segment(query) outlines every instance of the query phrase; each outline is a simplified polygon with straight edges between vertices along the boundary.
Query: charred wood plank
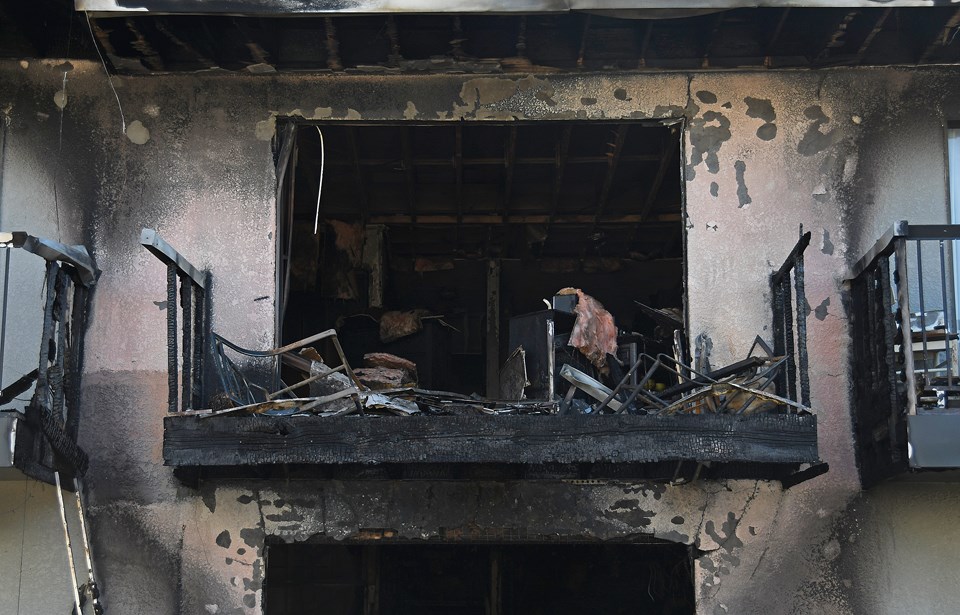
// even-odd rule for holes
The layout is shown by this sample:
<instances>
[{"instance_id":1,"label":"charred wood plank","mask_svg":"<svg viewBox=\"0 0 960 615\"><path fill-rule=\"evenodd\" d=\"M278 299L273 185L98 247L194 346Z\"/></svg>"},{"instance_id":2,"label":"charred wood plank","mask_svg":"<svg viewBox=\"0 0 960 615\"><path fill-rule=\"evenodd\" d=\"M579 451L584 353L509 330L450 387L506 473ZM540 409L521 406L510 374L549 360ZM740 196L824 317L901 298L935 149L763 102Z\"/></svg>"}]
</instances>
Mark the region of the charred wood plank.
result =
<instances>
[{"instance_id":1,"label":"charred wood plank","mask_svg":"<svg viewBox=\"0 0 960 615\"><path fill-rule=\"evenodd\" d=\"M951 15L951 16L937 32L934 38L925 47L920 57L917 61L917 64L924 64L933 58L937 52L951 44L956 36L956 31L960 26L960 8Z\"/></svg>"},{"instance_id":2,"label":"charred wood plank","mask_svg":"<svg viewBox=\"0 0 960 615\"><path fill-rule=\"evenodd\" d=\"M476 416L368 418L356 417L220 417L205 419L194 416L167 416L164 420L164 461L169 466L237 466L271 464L383 464L426 463L430 464L495 463L539 464L544 463L624 463L690 459L714 462L817 463L816 415L761 414L757 415L644 416L616 415L602 417L580 416Z\"/></svg>"}]
</instances>

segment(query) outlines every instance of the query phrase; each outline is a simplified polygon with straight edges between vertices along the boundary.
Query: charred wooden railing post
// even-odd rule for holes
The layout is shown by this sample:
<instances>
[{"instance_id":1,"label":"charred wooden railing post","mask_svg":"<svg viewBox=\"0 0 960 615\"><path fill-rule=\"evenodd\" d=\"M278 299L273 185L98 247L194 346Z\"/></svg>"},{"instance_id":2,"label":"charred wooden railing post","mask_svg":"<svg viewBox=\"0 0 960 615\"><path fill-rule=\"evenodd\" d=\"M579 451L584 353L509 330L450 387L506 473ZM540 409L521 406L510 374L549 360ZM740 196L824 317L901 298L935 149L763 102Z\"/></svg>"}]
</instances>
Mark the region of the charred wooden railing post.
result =
<instances>
[{"instance_id":1,"label":"charred wooden railing post","mask_svg":"<svg viewBox=\"0 0 960 615\"><path fill-rule=\"evenodd\" d=\"M776 393L793 401L799 401L803 406L810 407L810 389L808 369L807 336L806 320L807 316L807 305L805 294L803 253L811 241L811 232L803 233L801 225L800 238L780 268L770 276L770 284L773 297L773 329L774 355L785 357L785 367L775 380ZM797 394L797 384L799 380L800 390L799 400ZM796 328L794 324L794 312L796 316Z\"/></svg>"},{"instance_id":2,"label":"charred wooden railing post","mask_svg":"<svg viewBox=\"0 0 960 615\"><path fill-rule=\"evenodd\" d=\"M198 270L152 229L143 229L140 238L141 244L167 266L166 322L167 340L168 395L168 412L173 413L199 408L203 402L203 353L206 346L206 297L207 274ZM182 316L179 320L182 324L178 330L178 296ZM180 354L178 352L178 333L181 338Z\"/></svg>"}]
</instances>

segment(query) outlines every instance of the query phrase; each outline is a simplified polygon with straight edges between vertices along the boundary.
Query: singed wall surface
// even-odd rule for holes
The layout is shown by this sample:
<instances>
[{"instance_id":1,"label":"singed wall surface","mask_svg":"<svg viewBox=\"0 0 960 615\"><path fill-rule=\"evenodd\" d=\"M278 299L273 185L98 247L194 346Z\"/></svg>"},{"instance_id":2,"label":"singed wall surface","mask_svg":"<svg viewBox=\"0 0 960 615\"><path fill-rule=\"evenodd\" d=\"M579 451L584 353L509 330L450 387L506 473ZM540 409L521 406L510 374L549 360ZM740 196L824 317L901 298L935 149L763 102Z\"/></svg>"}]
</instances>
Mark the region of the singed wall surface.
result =
<instances>
[{"instance_id":1,"label":"singed wall surface","mask_svg":"<svg viewBox=\"0 0 960 615\"><path fill-rule=\"evenodd\" d=\"M843 281L849 266L894 219L946 222L943 128L960 114L960 71L951 68L531 76L231 76L216 74L114 78L127 130L106 79L95 65L77 63L68 73L62 172L75 178L69 225L93 249L101 270L88 338L80 442L92 456L87 484L97 561L109 609L124 613L261 613L265 537L287 540L521 540L525 539L630 541L649 536L696 545L695 582L699 613L793 613L934 612L960 600L956 583L931 583L927 571L950 567L946 545L956 534L956 484L886 485L876 492L860 493L852 448ZM267 347L274 341L275 183L271 142L278 116L326 120L684 119L686 134L686 272L690 335L710 336L715 366L744 356L755 335L770 336L767 277L793 247L801 224L815 236L806 259L812 399L819 420L820 454L831 472L785 492L774 482L732 481L673 486L640 483L308 481L204 483L198 492L179 485L161 462L162 418L165 412L164 267L136 243L140 227L153 227L197 266L212 271L212 329L246 347ZM34 138L7 142L7 160L35 160L46 177L53 174L60 115L53 96L63 88L63 68L51 63L0 65L0 106L13 132L30 131ZM8 191L16 165L5 163L2 211L38 212L50 218L49 198L34 205ZM897 502L901 498L937 504L943 516ZM0 525L3 545L17 527Z\"/></svg>"}]
</instances>

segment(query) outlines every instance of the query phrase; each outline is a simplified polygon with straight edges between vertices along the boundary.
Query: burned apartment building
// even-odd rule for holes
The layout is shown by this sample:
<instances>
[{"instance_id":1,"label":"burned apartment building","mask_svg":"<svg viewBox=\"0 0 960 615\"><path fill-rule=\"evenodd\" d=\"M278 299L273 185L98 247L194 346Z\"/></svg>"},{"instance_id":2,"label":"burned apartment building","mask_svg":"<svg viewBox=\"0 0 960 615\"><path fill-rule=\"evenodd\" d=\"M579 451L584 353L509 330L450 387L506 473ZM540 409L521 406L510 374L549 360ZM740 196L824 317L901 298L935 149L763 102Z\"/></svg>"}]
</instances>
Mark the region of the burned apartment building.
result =
<instances>
[{"instance_id":1,"label":"burned apartment building","mask_svg":"<svg viewBox=\"0 0 960 615\"><path fill-rule=\"evenodd\" d=\"M615 2L327 2L323 0L46 0L0 6L0 246L3 258L0 426L0 614L103 612L120 614L671 613L954 613L960 498L959 360L960 251L960 6L942 0Z\"/></svg>"}]
</instances>

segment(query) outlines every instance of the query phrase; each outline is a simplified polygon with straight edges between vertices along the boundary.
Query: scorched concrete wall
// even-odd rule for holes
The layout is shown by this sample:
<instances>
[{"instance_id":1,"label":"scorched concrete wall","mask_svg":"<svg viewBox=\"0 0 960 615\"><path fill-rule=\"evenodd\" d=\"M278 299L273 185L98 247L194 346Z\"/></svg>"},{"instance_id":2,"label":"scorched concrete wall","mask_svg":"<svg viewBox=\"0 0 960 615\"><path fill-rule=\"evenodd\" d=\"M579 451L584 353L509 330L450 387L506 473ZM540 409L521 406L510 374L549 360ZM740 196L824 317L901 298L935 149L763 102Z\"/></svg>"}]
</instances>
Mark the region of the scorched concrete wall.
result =
<instances>
[{"instance_id":1,"label":"scorched concrete wall","mask_svg":"<svg viewBox=\"0 0 960 615\"><path fill-rule=\"evenodd\" d=\"M463 539L515 536L629 541L648 536L693 545L699 613L901 613L908 594L912 612L935 612L960 600L956 583L933 583L927 569L949 566L949 550L930 543L956 536L956 485L888 486L860 494L852 446L843 281L852 261L893 218L945 221L944 122L960 115L956 69L878 69L667 74L492 76L243 76L215 74L114 78L127 129L104 76L91 65L76 66L63 118L78 129L65 138L66 166L95 180L74 207L102 269L88 338L81 443L92 455L88 487L96 553L109 608L120 613L262 613L265 540ZM587 485L564 482L206 482L198 492L179 485L161 462L162 418L165 412L164 268L136 243L140 227L155 227L196 265L213 272L212 328L251 348L272 343L276 228L271 143L278 116L322 120L658 119L684 123L689 333L711 336L714 365L743 357L756 334L770 339L768 277L798 239L800 224L815 237L806 259L812 401L819 418L821 457L832 466L828 474L784 492L777 483L746 481L706 482L677 486L614 482ZM8 115L17 123L40 126L37 144L19 144L9 155L23 155L59 140L55 124L39 118L62 85L60 72L52 66L0 67L0 83L22 92ZM944 516L896 502L903 497L940 506ZM894 537L878 540L893 523ZM903 570L903 554L915 565Z\"/></svg>"}]
</instances>

